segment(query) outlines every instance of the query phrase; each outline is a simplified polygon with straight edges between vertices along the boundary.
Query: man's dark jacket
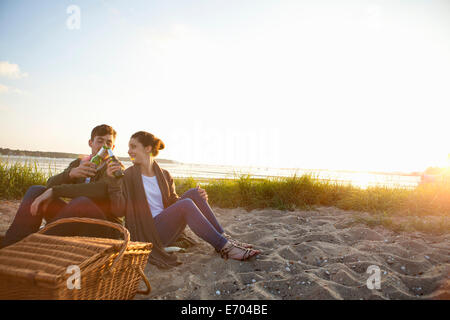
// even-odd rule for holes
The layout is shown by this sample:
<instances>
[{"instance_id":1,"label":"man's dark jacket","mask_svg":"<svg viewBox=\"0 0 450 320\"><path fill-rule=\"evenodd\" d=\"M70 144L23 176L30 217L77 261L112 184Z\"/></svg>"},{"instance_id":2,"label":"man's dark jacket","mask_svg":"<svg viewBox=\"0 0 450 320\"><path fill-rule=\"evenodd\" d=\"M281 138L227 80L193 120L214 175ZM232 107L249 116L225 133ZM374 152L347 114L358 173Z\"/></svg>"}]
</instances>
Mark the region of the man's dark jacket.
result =
<instances>
[{"instance_id":1,"label":"man's dark jacket","mask_svg":"<svg viewBox=\"0 0 450 320\"><path fill-rule=\"evenodd\" d=\"M63 172L48 179L47 184L47 188L52 188L54 197L68 198L87 197L91 199L105 214L108 220L117 223L122 224L122 219L111 214L110 202L109 197L110 192L116 185L114 178L109 178L106 173L106 165L99 169L95 176L91 178L90 183L85 183L85 178L70 178L69 172L80 165L81 159L76 159L69 164L69 165Z\"/></svg>"}]
</instances>

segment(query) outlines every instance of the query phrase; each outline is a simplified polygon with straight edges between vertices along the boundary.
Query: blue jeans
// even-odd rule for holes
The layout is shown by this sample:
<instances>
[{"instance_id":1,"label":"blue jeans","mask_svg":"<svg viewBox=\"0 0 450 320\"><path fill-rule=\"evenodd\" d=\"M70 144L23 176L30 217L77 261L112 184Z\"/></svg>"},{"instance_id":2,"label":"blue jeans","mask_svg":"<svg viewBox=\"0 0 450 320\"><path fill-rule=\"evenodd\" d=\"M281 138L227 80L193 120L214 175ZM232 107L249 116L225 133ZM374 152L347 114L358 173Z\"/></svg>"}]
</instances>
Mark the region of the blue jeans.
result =
<instances>
[{"instance_id":1,"label":"blue jeans","mask_svg":"<svg viewBox=\"0 0 450 320\"><path fill-rule=\"evenodd\" d=\"M3 240L2 246L5 247L19 241L29 235L38 231L43 219L48 223L55 221L62 218L77 217L84 217L107 220L106 216L93 201L86 197L81 197L75 198L68 203L58 198L51 200L46 210L39 209L35 216L31 215L30 210L32 202L47 189L43 186L32 186L27 191L22 201L11 225L7 231ZM70 223L56 226L44 234L61 235L93 236L100 237L109 237L110 233L107 227L95 225L78 223Z\"/></svg>"},{"instance_id":2,"label":"blue jeans","mask_svg":"<svg viewBox=\"0 0 450 320\"><path fill-rule=\"evenodd\" d=\"M176 240L184 229L188 225L195 234L210 244L216 249L221 250L228 240L222 236L224 231L217 220L210 206L199 194L196 188L193 188L184 193L178 201L165 209L154 218L155 226L159 234L163 245L166 246Z\"/></svg>"}]
</instances>

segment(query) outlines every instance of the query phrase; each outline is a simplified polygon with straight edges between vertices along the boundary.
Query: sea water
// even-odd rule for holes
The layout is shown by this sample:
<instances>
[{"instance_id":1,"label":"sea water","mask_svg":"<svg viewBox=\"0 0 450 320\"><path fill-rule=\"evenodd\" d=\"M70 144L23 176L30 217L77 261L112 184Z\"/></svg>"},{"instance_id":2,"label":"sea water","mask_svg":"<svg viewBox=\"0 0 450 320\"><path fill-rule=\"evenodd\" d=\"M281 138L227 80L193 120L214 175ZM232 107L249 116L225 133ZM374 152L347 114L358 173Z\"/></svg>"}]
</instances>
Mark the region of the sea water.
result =
<instances>
[{"instance_id":1,"label":"sea water","mask_svg":"<svg viewBox=\"0 0 450 320\"><path fill-rule=\"evenodd\" d=\"M304 174L309 174L320 180L354 185L363 188L374 186L379 186L409 188L415 188L420 182L420 176L409 174L367 172L349 171L324 170L285 168L250 167L202 164L172 163L160 162L160 166L169 171L174 178L180 178L191 177L195 179L209 179L213 178L222 179L229 179L238 178L242 175L249 175L254 178L289 177L295 175L300 176ZM61 172L75 159L20 156L4 156L0 155L0 160L6 161L11 164L16 162L36 164L38 168L46 172L50 171L53 176ZM122 161L123 165L127 168L132 165L132 161Z\"/></svg>"}]
</instances>

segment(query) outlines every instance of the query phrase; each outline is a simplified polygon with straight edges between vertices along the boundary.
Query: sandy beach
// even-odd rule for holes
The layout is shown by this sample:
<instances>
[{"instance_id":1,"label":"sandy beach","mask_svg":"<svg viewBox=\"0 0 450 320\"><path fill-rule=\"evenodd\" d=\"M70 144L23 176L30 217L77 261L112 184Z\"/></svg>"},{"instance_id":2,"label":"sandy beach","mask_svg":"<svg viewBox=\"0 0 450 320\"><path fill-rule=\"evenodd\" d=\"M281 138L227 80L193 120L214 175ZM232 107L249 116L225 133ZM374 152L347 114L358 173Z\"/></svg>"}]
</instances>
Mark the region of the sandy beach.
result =
<instances>
[{"instance_id":1,"label":"sandy beach","mask_svg":"<svg viewBox=\"0 0 450 320\"><path fill-rule=\"evenodd\" d=\"M264 252L249 262L221 259L211 246L198 238L188 229L188 233L200 243L182 253L175 253L184 264L169 270L161 270L152 265L147 265L146 272L153 289L149 296L136 296L136 299L217 299L244 300L261 299L445 299L450 299L450 232L439 236L415 232L396 232L380 227L369 228L365 224L353 224L355 215L367 214L341 210L333 207L320 207L310 211L284 211L269 209L247 211L241 208L231 209L213 208L225 230L240 240L252 243ZM12 220L20 202L0 200L0 235L5 232ZM372 265L380 267L381 288L370 290L367 286L367 280L371 275L365 271Z\"/></svg>"}]
</instances>

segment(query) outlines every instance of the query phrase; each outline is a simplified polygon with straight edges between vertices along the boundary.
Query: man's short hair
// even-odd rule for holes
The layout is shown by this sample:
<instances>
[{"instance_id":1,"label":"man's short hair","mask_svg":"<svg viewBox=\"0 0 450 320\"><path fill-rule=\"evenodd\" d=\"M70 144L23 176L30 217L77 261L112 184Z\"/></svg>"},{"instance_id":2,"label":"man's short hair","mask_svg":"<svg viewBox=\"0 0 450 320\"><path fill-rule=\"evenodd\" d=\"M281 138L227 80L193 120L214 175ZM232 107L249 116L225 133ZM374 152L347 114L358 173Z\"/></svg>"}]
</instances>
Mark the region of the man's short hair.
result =
<instances>
[{"instance_id":1,"label":"man's short hair","mask_svg":"<svg viewBox=\"0 0 450 320\"><path fill-rule=\"evenodd\" d=\"M115 140L116 136L116 132L111 126L104 124L97 126L92 130L91 135L91 140L93 141L96 136L103 136L109 134L111 134Z\"/></svg>"}]
</instances>

